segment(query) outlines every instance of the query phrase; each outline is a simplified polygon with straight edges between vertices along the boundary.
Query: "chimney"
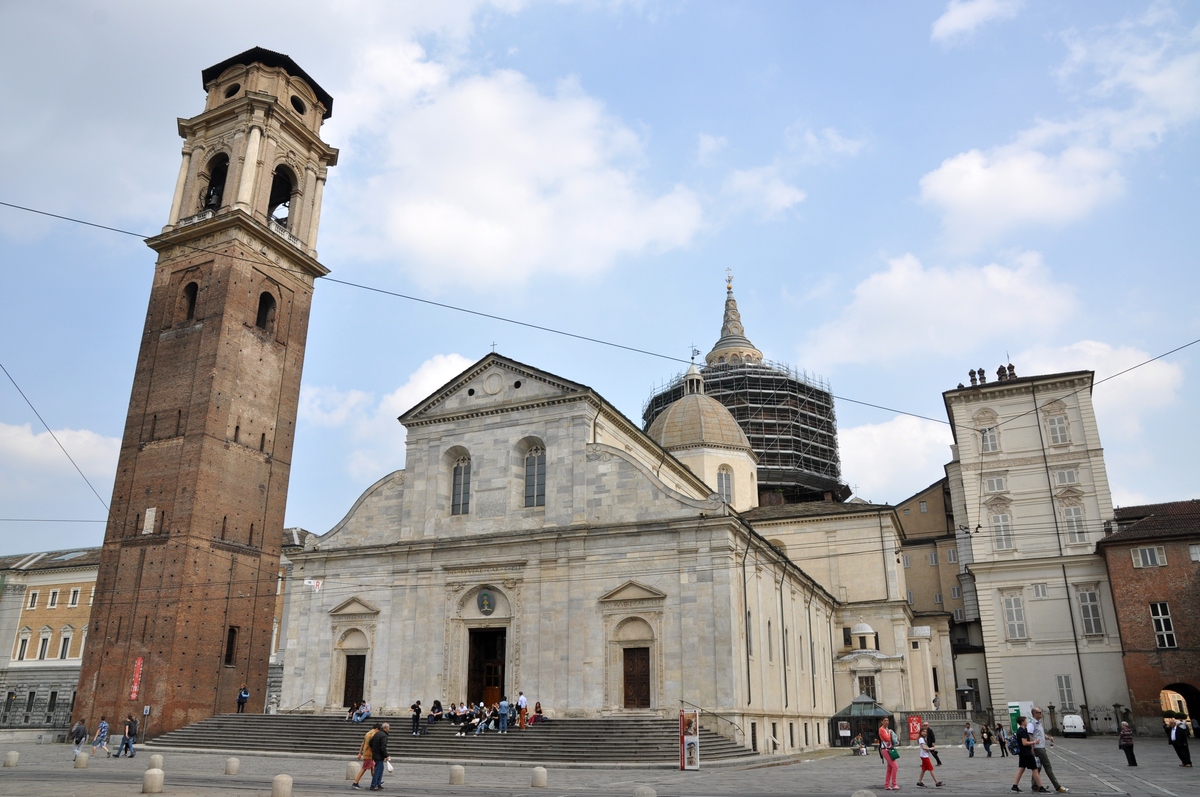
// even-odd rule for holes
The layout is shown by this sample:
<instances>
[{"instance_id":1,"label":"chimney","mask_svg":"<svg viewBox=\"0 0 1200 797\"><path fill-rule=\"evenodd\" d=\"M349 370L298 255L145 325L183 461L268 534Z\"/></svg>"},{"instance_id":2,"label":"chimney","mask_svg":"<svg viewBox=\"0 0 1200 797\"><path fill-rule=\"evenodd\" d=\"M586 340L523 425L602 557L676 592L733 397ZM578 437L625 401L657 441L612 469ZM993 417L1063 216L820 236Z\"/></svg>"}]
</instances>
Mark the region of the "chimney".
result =
<instances>
[{"instance_id":1,"label":"chimney","mask_svg":"<svg viewBox=\"0 0 1200 797\"><path fill-rule=\"evenodd\" d=\"M1002 365L998 367L997 376L997 381L1007 381L1007 372L1004 366Z\"/></svg>"},{"instance_id":2,"label":"chimney","mask_svg":"<svg viewBox=\"0 0 1200 797\"><path fill-rule=\"evenodd\" d=\"M972 386L977 386L978 382L976 371L973 368L969 373L970 381Z\"/></svg>"},{"instance_id":3,"label":"chimney","mask_svg":"<svg viewBox=\"0 0 1200 797\"><path fill-rule=\"evenodd\" d=\"M1010 362L1007 366L1008 374L1009 379L1013 379L1017 378L1014 365Z\"/></svg>"},{"instance_id":4,"label":"chimney","mask_svg":"<svg viewBox=\"0 0 1200 797\"><path fill-rule=\"evenodd\" d=\"M986 384L986 374L982 368L977 370L980 385Z\"/></svg>"}]
</instances>

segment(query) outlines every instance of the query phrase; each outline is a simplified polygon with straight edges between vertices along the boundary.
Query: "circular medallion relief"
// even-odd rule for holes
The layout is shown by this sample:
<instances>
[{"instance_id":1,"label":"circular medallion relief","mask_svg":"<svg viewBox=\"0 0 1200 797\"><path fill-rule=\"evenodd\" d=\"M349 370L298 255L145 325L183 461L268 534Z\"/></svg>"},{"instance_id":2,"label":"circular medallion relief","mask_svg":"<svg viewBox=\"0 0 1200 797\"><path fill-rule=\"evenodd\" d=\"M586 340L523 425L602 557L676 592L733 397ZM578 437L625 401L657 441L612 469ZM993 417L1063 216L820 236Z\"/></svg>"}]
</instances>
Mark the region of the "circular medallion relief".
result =
<instances>
[{"instance_id":1,"label":"circular medallion relief","mask_svg":"<svg viewBox=\"0 0 1200 797\"><path fill-rule=\"evenodd\" d=\"M491 591L487 590L481 590L477 596L477 606L481 614L488 616L494 612L495 608L495 597Z\"/></svg>"},{"instance_id":2,"label":"circular medallion relief","mask_svg":"<svg viewBox=\"0 0 1200 797\"><path fill-rule=\"evenodd\" d=\"M484 381L484 390L490 395L494 395L500 392L503 387L504 381L502 376L498 373L492 373L487 376Z\"/></svg>"}]
</instances>

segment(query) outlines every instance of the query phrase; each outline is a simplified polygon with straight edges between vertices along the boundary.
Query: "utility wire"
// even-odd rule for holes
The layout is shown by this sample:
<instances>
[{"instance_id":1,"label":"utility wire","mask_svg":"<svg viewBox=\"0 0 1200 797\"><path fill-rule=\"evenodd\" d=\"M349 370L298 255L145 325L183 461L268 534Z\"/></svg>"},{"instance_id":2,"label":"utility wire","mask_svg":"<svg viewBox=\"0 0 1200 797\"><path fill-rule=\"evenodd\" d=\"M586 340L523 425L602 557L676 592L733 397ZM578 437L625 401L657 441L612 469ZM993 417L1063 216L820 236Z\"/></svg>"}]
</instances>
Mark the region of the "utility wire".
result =
<instances>
[{"instance_id":1,"label":"utility wire","mask_svg":"<svg viewBox=\"0 0 1200 797\"><path fill-rule=\"evenodd\" d=\"M1 362L0 367L26 403L35 414L46 430L71 463L77 472L108 513L110 508L86 476L36 408Z\"/></svg>"},{"instance_id":2,"label":"utility wire","mask_svg":"<svg viewBox=\"0 0 1200 797\"><path fill-rule=\"evenodd\" d=\"M354 288L463 313L562 336L684 364L692 364L690 360L550 327L535 324L511 318L389 290L324 276L320 279ZM144 240L152 236L7 202L0 201L0 206L6 207L139 238ZM834 399L943 424L949 425L948 421L845 397L830 393ZM226 254L230 259L259 264L258 260ZM180 244L194 251L211 253L211 250L186 244ZM272 264L276 269L291 270L277 264Z\"/></svg>"}]
</instances>

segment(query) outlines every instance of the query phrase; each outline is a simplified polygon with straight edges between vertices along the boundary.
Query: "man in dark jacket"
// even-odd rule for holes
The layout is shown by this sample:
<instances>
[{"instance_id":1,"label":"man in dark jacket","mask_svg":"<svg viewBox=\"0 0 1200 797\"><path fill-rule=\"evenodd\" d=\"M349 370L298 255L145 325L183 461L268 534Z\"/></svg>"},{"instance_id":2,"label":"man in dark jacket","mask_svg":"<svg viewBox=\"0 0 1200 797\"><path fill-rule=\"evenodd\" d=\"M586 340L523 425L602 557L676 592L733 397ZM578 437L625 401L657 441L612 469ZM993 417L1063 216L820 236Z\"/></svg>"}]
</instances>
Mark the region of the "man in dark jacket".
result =
<instances>
[{"instance_id":1,"label":"man in dark jacket","mask_svg":"<svg viewBox=\"0 0 1200 797\"><path fill-rule=\"evenodd\" d=\"M1186 767L1192 767L1188 742L1189 731L1187 725L1181 721L1173 721L1170 725L1169 740L1181 762L1179 766Z\"/></svg>"},{"instance_id":2,"label":"man in dark jacket","mask_svg":"<svg viewBox=\"0 0 1200 797\"><path fill-rule=\"evenodd\" d=\"M372 775L370 790L380 790L382 786L382 778L385 767L385 762L389 759L387 747L390 724L385 722L379 730L370 740L371 753L374 764Z\"/></svg>"}]
</instances>

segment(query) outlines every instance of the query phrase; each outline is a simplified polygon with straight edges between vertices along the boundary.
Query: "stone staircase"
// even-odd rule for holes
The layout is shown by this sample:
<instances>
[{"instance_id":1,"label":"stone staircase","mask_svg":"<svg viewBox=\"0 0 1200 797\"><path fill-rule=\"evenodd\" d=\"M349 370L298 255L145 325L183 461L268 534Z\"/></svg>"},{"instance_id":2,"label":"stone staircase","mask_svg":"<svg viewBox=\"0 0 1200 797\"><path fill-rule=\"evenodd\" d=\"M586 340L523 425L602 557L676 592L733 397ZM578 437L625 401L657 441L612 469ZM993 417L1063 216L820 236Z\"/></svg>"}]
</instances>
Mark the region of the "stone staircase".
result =
<instances>
[{"instance_id":1,"label":"stone staircase","mask_svg":"<svg viewBox=\"0 0 1200 797\"><path fill-rule=\"evenodd\" d=\"M373 717L371 722L390 722L389 753L395 759L472 760L496 760L536 763L670 763L679 761L678 721L648 717L581 719L558 719L501 735L490 731L478 736L456 737L457 728L446 721L435 723L423 736L411 736L411 718ZM352 761L370 724L353 724L336 715L291 715L222 714L150 740L147 747L346 755ZM702 727L700 748L702 762L743 758L755 755L725 738Z\"/></svg>"}]
</instances>

